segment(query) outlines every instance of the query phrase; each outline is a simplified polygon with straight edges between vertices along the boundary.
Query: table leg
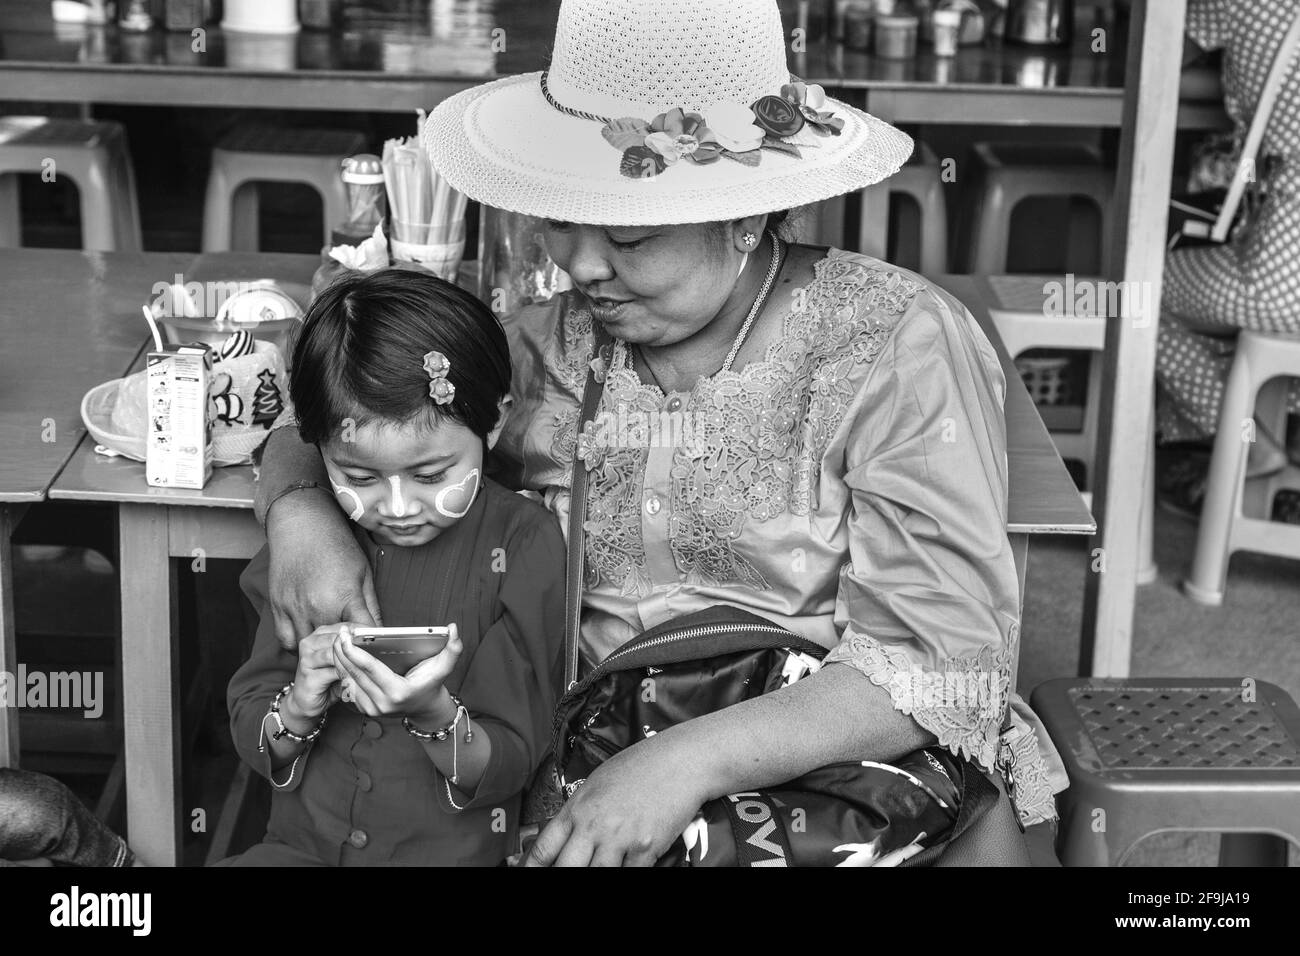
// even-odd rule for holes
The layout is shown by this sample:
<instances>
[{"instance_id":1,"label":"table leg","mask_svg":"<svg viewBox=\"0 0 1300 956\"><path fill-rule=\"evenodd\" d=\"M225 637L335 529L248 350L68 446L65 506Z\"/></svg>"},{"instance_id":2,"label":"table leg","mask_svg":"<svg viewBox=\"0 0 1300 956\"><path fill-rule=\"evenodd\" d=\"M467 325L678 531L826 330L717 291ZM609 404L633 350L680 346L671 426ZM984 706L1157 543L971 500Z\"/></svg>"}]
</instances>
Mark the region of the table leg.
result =
<instances>
[{"instance_id":1,"label":"table leg","mask_svg":"<svg viewBox=\"0 0 1300 956\"><path fill-rule=\"evenodd\" d=\"M180 836L178 804L180 759L178 728L178 654L175 621L175 584L168 547L168 509L153 504L119 504L119 548L121 571L121 614L124 697L123 706L126 769L128 840L137 856L149 866L175 865L179 860Z\"/></svg>"},{"instance_id":2,"label":"table leg","mask_svg":"<svg viewBox=\"0 0 1300 956\"><path fill-rule=\"evenodd\" d=\"M0 681L8 681L7 675L17 675L16 631L13 602L13 561L11 541L12 532L21 519L25 505L0 504ZM17 767L19 755L19 711L12 701L6 701L5 705L0 707L0 767ZM17 687L12 685L11 690L17 691Z\"/></svg>"}]
</instances>

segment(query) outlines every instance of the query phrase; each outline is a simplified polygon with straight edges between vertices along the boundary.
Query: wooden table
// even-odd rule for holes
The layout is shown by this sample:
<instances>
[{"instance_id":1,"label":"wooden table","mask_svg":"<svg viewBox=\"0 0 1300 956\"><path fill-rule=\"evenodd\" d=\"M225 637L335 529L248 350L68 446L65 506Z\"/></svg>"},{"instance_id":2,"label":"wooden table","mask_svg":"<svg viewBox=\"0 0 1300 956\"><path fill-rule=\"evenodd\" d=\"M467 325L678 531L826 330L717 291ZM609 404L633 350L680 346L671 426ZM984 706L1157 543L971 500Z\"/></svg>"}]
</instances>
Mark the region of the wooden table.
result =
<instances>
[{"instance_id":1,"label":"wooden table","mask_svg":"<svg viewBox=\"0 0 1300 956\"><path fill-rule=\"evenodd\" d=\"M206 558L249 557L257 527L248 513L244 524L223 520L215 531L200 521L168 520L184 503L229 508L248 507L252 468L218 469L203 492L155 489L145 485L143 464L97 456L80 420L80 398L91 386L123 375L140 362L148 337L139 311L157 282L265 278L308 283L319 257L256 253L176 254L109 254L46 250L6 250L0 256L0 328L5 338L0 398L0 433L7 449L0 472L0 488L22 493L24 502L51 499L118 502L122 630L125 740L129 826L133 844L139 834L144 861L174 863L178 831L159 822L173 819L179 767L175 729L176 662L169 554L194 559L197 547ZM14 658L6 523L3 567L5 644L0 671ZM16 709L0 711L0 765L16 763ZM41 442L44 419L51 420L58 442Z\"/></svg>"},{"instance_id":2,"label":"wooden table","mask_svg":"<svg viewBox=\"0 0 1300 956\"><path fill-rule=\"evenodd\" d=\"M41 501L85 433L79 413L81 397L91 385L118 376L142 351L141 322L129 327L121 318L138 312L154 280L180 270L194 257L166 255L141 256L6 249L0 256L0 450L0 606L0 672L14 673L17 664L13 603L11 535L28 507ZM18 708L0 708L0 767L18 764Z\"/></svg>"},{"instance_id":3,"label":"wooden table","mask_svg":"<svg viewBox=\"0 0 1300 956\"><path fill-rule=\"evenodd\" d=\"M943 275L933 280L966 305L997 351L1008 384L1004 408L1007 427L1009 483L1008 533L1012 535L1043 534L1093 534L1096 524L1056 450L1055 446L1012 360L1001 342L987 305L992 299L985 277L968 275Z\"/></svg>"}]
</instances>

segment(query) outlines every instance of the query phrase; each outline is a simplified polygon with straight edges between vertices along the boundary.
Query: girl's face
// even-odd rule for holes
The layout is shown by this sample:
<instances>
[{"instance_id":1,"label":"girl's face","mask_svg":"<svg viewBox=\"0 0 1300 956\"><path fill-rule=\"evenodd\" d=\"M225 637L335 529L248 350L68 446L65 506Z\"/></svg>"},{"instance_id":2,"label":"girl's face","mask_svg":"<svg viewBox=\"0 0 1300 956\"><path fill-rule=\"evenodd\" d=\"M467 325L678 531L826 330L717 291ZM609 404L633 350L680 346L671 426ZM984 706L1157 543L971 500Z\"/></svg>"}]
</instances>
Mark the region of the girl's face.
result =
<instances>
[{"instance_id":1,"label":"girl's face","mask_svg":"<svg viewBox=\"0 0 1300 956\"><path fill-rule=\"evenodd\" d=\"M343 432L321 446L322 456L338 501L348 515L381 542L410 548L428 543L466 514L482 483L483 440L464 425L443 419L431 428L424 422L397 424L377 420Z\"/></svg>"},{"instance_id":2,"label":"girl's face","mask_svg":"<svg viewBox=\"0 0 1300 956\"><path fill-rule=\"evenodd\" d=\"M742 256L725 237L720 237L705 224L645 227L597 226L549 221L545 225L545 245L550 256L590 301L593 318L602 323L611 335L628 342L650 346L669 346L698 332L717 316L735 285Z\"/></svg>"}]
</instances>

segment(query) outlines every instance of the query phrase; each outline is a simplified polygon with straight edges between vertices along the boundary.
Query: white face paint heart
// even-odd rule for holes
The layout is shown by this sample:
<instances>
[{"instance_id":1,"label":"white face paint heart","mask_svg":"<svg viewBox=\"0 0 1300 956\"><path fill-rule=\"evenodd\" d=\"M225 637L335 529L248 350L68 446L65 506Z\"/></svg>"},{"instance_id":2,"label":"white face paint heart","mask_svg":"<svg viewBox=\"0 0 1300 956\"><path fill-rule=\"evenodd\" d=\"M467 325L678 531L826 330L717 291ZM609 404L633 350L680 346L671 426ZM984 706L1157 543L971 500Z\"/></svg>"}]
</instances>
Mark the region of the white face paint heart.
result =
<instances>
[{"instance_id":1,"label":"white face paint heart","mask_svg":"<svg viewBox=\"0 0 1300 956\"><path fill-rule=\"evenodd\" d=\"M467 514L472 505L478 488L479 478L479 468L474 468L459 482L440 491L435 498L434 507L437 512L447 518L458 519Z\"/></svg>"},{"instance_id":2,"label":"white face paint heart","mask_svg":"<svg viewBox=\"0 0 1300 956\"><path fill-rule=\"evenodd\" d=\"M350 488L339 485L331 480L331 485L335 494L342 504L347 505L349 498L352 506L349 518L353 521L358 521L364 513L364 507L357 493Z\"/></svg>"}]
</instances>

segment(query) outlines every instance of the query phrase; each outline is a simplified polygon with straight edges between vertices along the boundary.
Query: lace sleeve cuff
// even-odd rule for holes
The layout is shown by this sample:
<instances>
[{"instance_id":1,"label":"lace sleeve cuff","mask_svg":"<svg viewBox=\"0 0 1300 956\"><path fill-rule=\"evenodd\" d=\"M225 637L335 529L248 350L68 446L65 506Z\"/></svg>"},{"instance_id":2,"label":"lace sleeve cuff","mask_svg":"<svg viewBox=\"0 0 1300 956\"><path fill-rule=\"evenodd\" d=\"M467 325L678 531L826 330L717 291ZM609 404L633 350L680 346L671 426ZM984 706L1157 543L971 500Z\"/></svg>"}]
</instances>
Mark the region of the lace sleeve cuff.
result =
<instances>
[{"instance_id":1,"label":"lace sleeve cuff","mask_svg":"<svg viewBox=\"0 0 1300 956\"><path fill-rule=\"evenodd\" d=\"M903 647L886 645L848 627L840 644L827 655L823 664L842 663L857 669L874 684L888 689L894 707L936 736L939 745L989 771L999 770L1007 780L1008 791L1024 825L1056 818L1049 777L1033 731L1027 725L1013 720L1003 734L1002 727L1009 688L1010 648L1015 648L1015 624L1000 652L987 645L974 657L945 659L942 669L923 668Z\"/></svg>"}]
</instances>

